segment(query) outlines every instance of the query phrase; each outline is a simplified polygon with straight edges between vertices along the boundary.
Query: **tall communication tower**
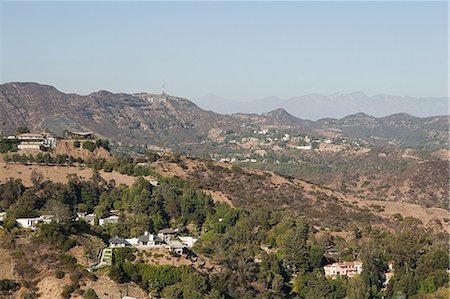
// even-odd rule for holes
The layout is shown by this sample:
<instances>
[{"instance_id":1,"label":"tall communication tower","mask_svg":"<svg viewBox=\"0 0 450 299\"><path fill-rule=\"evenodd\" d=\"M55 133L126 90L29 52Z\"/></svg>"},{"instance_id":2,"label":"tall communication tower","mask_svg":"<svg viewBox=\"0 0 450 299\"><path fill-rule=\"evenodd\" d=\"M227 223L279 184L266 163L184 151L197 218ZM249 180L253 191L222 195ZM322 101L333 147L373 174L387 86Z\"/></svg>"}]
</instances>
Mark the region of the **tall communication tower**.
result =
<instances>
[{"instance_id":1,"label":"tall communication tower","mask_svg":"<svg viewBox=\"0 0 450 299\"><path fill-rule=\"evenodd\" d=\"M161 95L164 96L166 95L165 90L164 79L162 82L162 90Z\"/></svg>"}]
</instances>

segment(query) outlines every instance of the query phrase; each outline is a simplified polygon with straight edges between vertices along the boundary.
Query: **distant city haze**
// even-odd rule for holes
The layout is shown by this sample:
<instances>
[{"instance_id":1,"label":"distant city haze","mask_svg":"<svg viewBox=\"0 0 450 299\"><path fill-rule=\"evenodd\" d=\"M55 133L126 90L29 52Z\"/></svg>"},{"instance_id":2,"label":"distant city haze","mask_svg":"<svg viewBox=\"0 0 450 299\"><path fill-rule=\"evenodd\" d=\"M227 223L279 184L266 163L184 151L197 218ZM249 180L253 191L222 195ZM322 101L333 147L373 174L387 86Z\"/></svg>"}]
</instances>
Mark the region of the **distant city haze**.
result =
<instances>
[{"instance_id":1,"label":"distant city haze","mask_svg":"<svg viewBox=\"0 0 450 299\"><path fill-rule=\"evenodd\" d=\"M304 2L90 2L43 2L1 1L0 6L0 52L0 82L36 82L52 85L65 92L87 94L102 89L118 92L160 92L164 81L167 93L192 99L199 99L210 92L224 98L248 101L273 95L285 99L315 93L329 95L339 92L346 94L362 91L370 95L383 94L418 97L443 97L448 95L448 29L448 2L420 2L412 1L390 2ZM399 101L399 105L415 114L436 114L442 105L432 109L434 102L428 102L409 108L414 102ZM314 109L321 111L302 114L298 107L295 114L312 117L343 115L330 106L326 114L321 106ZM385 115L395 110L376 108L365 111ZM358 103L363 108L380 99L371 97ZM309 107L316 101L310 98L294 105ZM253 111L268 110L259 101L260 107L254 107ZM218 105L215 110L225 111ZM297 101L286 100L291 105ZM354 112L350 106L348 112Z\"/></svg>"}]
</instances>

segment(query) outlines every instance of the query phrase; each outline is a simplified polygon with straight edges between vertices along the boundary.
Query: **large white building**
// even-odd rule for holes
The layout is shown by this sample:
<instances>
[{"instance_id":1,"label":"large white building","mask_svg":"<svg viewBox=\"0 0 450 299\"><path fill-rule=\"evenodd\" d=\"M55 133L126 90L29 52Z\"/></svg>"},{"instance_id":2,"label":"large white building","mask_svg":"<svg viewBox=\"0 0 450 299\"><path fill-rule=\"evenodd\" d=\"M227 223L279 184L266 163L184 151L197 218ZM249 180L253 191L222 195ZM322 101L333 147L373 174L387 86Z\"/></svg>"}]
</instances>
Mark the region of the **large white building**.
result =
<instances>
[{"instance_id":1,"label":"large white building","mask_svg":"<svg viewBox=\"0 0 450 299\"><path fill-rule=\"evenodd\" d=\"M56 146L56 138L48 134L24 133L25 134L20 134L16 136L16 137L19 142L18 149L32 149L39 150L42 148L40 147L55 148Z\"/></svg>"},{"instance_id":2,"label":"large white building","mask_svg":"<svg viewBox=\"0 0 450 299\"><path fill-rule=\"evenodd\" d=\"M324 266L325 275L335 279L338 275L343 276L353 277L357 274L361 274L363 269L363 262L361 261L355 261L351 262L339 262L331 264Z\"/></svg>"}]
</instances>

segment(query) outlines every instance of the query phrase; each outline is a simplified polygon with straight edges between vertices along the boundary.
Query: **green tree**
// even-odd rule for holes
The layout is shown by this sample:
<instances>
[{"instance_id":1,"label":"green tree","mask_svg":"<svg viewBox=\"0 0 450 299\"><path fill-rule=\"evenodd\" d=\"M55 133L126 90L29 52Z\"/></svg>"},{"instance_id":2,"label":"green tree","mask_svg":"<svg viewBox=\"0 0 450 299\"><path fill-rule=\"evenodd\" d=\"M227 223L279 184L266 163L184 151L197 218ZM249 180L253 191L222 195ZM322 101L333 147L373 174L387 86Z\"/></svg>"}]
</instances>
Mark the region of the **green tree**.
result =
<instances>
[{"instance_id":1,"label":"green tree","mask_svg":"<svg viewBox=\"0 0 450 299\"><path fill-rule=\"evenodd\" d=\"M16 130L18 134L30 133L30 129L26 126L18 126Z\"/></svg>"},{"instance_id":2,"label":"green tree","mask_svg":"<svg viewBox=\"0 0 450 299\"><path fill-rule=\"evenodd\" d=\"M84 150L85 149L88 150L92 152L96 149L96 144L93 142L89 140L85 141L84 141L82 146Z\"/></svg>"},{"instance_id":3,"label":"green tree","mask_svg":"<svg viewBox=\"0 0 450 299\"><path fill-rule=\"evenodd\" d=\"M99 298L95 292L92 288L88 288L90 289L85 290L83 294L83 298L86 299L97 299Z\"/></svg>"}]
</instances>

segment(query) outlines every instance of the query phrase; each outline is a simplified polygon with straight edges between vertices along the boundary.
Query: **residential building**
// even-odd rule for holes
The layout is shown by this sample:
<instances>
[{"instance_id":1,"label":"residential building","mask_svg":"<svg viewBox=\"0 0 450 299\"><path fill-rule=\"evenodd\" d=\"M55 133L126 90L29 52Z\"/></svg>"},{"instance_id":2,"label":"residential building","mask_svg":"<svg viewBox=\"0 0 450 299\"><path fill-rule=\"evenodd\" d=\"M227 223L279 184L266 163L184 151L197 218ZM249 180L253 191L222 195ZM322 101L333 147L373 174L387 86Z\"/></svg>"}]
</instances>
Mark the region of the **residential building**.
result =
<instances>
[{"instance_id":1,"label":"residential building","mask_svg":"<svg viewBox=\"0 0 450 299\"><path fill-rule=\"evenodd\" d=\"M162 241L158 236L148 233L146 230L145 233L137 238L138 240L138 245L143 246L157 246L162 244Z\"/></svg>"},{"instance_id":2,"label":"residential building","mask_svg":"<svg viewBox=\"0 0 450 299\"><path fill-rule=\"evenodd\" d=\"M178 240L167 240L166 243L166 248L173 252L177 253L177 254L181 255L185 252L184 251L185 246Z\"/></svg>"},{"instance_id":3,"label":"residential building","mask_svg":"<svg viewBox=\"0 0 450 299\"><path fill-rule=\"evenodd\" d=\"M363 266L363 262L361 261L354 261L352 262L339 262L331 264L324 266L325 275L335 279L338 275L343 276L353 277L357 274L361 274L362 272Z\"/></svg>"},{"instance_id":4,"label":"residential building","mask_svg":"<svg viewBox=\"0 0 450 299\"><path fill-rule=\"evenodd\" d=\"M17 139L19 140L18 149L29 149L40 150L42 145L43 147L45 143L45 139L43 135L41 134L27 133L23 133L25 134L21 134L17 135Z\"/></svg>"},{"instance_id":5,"label":"residential building","mask_svg":"<svg viewBox=\"0 0 450 299\"><path fill-rule=\"evenodd\" d=\"M119 248L129 246L128 242L124 239L117 236L114 237L109 239L109 246L112 248Z\"/></svg>"},{"instance_id":6,"label":"residential building","mask_svg":"<svg viewBox=\"0 0 450 299\"><path fill-rule=\"evenodd\" d=\"M4 221L5 220L7 215L6 216L6 212L0 212L0 221Z\"/></svg>"},{"instance_id":7,"label":"residential building","mask_svg":"<svg viewBox=\"0 0 450 299\"><path fill-rule=\"evenodd\" d=\"M165 228L158 231L158 237L164 241L167 241L177 236L177 230L176 230L169 228Z\"/></svg>"},{"instance_id":8,"label":"residential building","mask_svg":"<svg viewBox=\"0 0 450 299\"><path fill-rule=\"evenodd\" d=\"M25 134L20 134L15 137L19 140L18 149L30 149L39 150L42 148L40 147L55 148L56 146L56 138L47 133L43 134L31 133L23 133Z\"/></svg>"},{"instance_id":9,"label":"residential building","mask_svg":"<svg viewBox=\"0 0 450 299\"><path fill-rule=\"evenodd\" d=\"M99 219L99 225L103 226L104 225L107 223L114 224L118 223L119 217L117 216L110 216L106 218Z\"/></svg>"},{"instance_id":10,"label":"residential building","mask_svg":"<svg viewBox=\"0 0 450 299\"><path fill-rule=\"evenodd\" d=\"M183 243L186 247L191 248L192 248L195 243L198 239L197 238L189 237L179 237L179 238L182 244Z\"/></svg>"},{"instance_id":11,"label":"residential building","mask_svg":"<svg viewBox=\"0 0 450 299\"><path fill-rule=\"evenodd\" d=\"M30 218L17 218L16 221L18 223L19 227L28 228L32 228L30 229L35 230L36 229L38 224L43 223L49 223L52 221L53 217L52 215L42 215L42 216Z\"/></svg>"},{"instance_id":12,"label":"residential building","mask_svg":"<svg viewBox=\"0 0 450 299\"><path fill-rule=\"evenodd\" d=\"M83 219L83 220L91 225L95 225L96 224L97 216L94 214L88 214L81 218Z\"/></svg>"}]
</instances>

